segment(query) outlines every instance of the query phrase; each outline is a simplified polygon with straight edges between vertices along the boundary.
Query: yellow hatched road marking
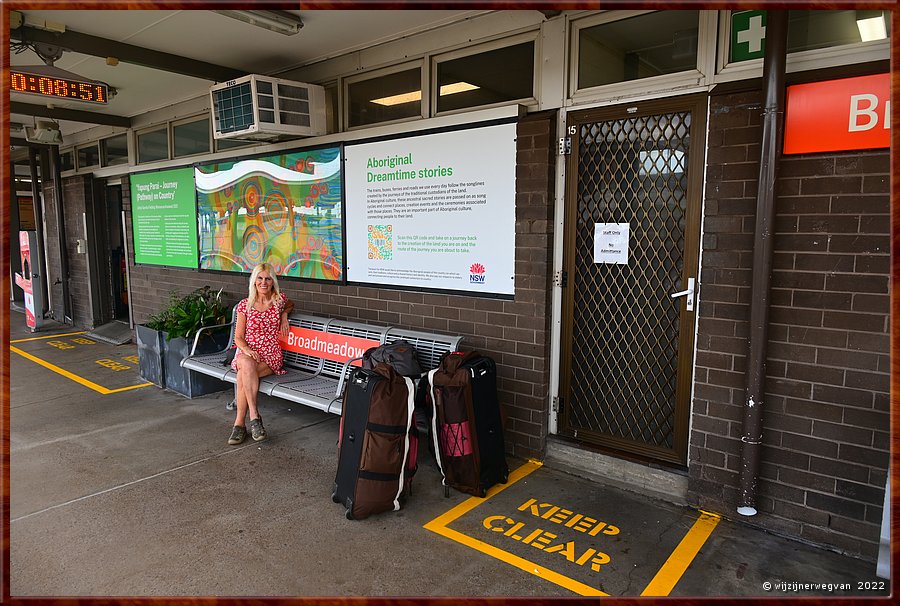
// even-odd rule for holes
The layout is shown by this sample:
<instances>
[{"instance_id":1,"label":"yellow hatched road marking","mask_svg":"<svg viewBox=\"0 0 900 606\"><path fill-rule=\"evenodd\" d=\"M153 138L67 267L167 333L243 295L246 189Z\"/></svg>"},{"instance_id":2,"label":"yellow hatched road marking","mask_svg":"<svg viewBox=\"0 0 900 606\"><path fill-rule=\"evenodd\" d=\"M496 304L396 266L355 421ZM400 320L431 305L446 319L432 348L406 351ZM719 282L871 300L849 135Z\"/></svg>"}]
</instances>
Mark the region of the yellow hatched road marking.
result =
<instances>
[{"instance_id":1,"label":"yellow hatched road marking","mask_svg":"<svg viewBox=\"0 0 900 606\"><path fill-rule=\"evenodd\" d=\"M11 345L9 350L48 369L102 394L107 395L145 387L153 384L149 382L115 389L109 389L92 382L57 366L23 351ZM53 335L57 337L62 335Z\"/></svg>"},{"instance_id":2,"label":"yellow hatched road marking","mask_svg":"<svg viewBox=\"0 0 900 606\"><path fill-rule=\"evenodd\" d=\"M463 534L446 526L484 502L541 467L541 462L532 460L522 465L511 473L506 484L497 484L488 491L485 498L471 497L445 513L424 525L424 528L507 563L524 571L557 584L577 594L585 596L604 596L608 594L501 549Z\"/></svg>"},{"instance_id":3,"label":"yellow hatched road marking","mask_svg":"<svg viewBox=\"0 0 900 606\"><path fill-rule=\"evenodd\" d=\"M87 331L79 331L81 332L76 332L60 334L45 335L43 336L20 339L10 341L10 343L18 343L39 340L71 336L85 334Z\"/></svg>"},{"instance_id":4,"label":"yellow hatched road marking","mask_svg":"<svg viewBox=\"0 0 900 606\"><path fill-rule=\"evenodd\" d=\"M641 594L643 596L668 596L715 528L721 519L719 515L701 511L701 514L673 552Z\"/></svg>"}]
</instances>

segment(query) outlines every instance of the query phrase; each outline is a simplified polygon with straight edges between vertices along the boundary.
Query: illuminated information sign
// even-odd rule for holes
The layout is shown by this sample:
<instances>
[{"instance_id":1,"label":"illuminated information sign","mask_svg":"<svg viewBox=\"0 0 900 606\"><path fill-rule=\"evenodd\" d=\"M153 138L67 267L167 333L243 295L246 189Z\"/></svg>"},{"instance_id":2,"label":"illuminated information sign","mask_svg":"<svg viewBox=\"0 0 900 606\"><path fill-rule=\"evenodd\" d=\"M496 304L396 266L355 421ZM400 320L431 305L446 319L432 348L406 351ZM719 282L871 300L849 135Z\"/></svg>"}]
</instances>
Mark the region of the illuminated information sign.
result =
<instances>
[{"instance_id":1,"label":"illuminated information sign","mask_svg":"<svg viewBox=\"0 0 900 606\"><path fill-rule=\"evenodd\" d=\"M108 85L99 82L27 73L10 67L11 81L10 85L13 92L36 94L46 97L62 98L107 105L109 98Z\"/></svg>"}]
</instances>

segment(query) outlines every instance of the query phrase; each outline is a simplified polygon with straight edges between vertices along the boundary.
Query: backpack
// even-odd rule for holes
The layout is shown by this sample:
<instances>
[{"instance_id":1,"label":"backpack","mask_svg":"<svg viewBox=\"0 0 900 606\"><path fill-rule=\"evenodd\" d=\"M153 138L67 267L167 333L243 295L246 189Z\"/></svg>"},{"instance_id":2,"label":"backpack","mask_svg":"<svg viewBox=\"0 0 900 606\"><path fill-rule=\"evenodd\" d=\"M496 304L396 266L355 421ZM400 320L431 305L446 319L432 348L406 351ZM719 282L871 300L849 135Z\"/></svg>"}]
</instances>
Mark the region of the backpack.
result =
<instances>
[{"instance_id":1,"label":"backpack","mask_svg":"<svg viewBox=\"0 0 900 606\"><path fill-rule=\"evenodd\" d=\"M383 363L392 367L397 374L412 377L419 377L422 373L415 348L406 340L397 340L397 341L368 349L363 355L362 366L367 369L374 369L378 363Z\"/></svg>"}]
</instances>

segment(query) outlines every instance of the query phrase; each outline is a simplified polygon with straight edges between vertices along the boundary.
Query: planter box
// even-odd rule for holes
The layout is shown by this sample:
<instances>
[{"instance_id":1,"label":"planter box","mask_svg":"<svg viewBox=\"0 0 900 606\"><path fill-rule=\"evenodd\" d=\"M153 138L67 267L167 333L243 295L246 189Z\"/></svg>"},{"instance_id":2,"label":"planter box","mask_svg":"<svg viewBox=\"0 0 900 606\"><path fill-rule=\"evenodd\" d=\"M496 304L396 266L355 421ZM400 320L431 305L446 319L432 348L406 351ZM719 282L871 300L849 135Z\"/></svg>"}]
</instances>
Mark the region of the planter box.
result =
<instances>
[{"instance_id":1,"label":"planter box","mask_svg":"<svg viewBox=\"0 0 900 606\"><path fill-rule=\"evenodd\" d=\"M165 387L191 398L216 392L231 388L231 384L206 375L182 368L180 364L183 359L190 355L193 339L175 338L165 342ZM227 347L230 334L228 330L215 332L211 337L205 335L198 344L196 354L212 353L223 350Z\"/></svg>"},{"instance_id":2,"label":"planter box","mask_svg":"<svg viewBox=\"0 0 900 606\"><path fill-rule=\"evenodd\" d=\"M166 386L164 354L165 350L164 333L147 327L143 325L135 325L139 362L139 373L142 378L162 388Z\"/></svg>"}]
</instances>

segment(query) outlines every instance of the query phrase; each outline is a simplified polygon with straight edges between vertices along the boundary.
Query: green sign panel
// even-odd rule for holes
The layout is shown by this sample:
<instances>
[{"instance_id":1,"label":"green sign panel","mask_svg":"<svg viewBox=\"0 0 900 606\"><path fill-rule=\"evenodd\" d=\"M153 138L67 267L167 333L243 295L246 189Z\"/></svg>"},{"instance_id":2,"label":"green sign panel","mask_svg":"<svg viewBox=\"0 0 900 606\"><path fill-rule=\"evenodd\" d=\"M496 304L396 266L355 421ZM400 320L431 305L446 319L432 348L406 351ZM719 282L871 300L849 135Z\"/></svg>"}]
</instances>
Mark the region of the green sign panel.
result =
<instances>
[{"instance_id":1,"label":"green sign panel","mask_svg":"<svg viewBox=\"0 0 900 606\"><path fill-rule=\"evenodd\" d=\"M193 168L181 168L159 172L130 175L135 263L191 268L198 268L197 216L193 172Z\"/></svg>"},{"instance_id":2,"label":"green sign panel","mask_svg":"<svg viewBox=\"0 0 900 606\"><path fill-rule=\"evenodd\" d=\"M731 43L730 50L730 58L732 62L737 62L760 58L764 57L765 49L766 21L766 11L742 11L732 13Z\"/></svg>"}]
</instances>

